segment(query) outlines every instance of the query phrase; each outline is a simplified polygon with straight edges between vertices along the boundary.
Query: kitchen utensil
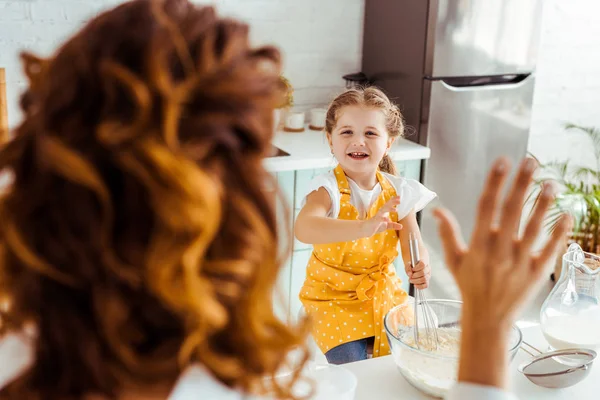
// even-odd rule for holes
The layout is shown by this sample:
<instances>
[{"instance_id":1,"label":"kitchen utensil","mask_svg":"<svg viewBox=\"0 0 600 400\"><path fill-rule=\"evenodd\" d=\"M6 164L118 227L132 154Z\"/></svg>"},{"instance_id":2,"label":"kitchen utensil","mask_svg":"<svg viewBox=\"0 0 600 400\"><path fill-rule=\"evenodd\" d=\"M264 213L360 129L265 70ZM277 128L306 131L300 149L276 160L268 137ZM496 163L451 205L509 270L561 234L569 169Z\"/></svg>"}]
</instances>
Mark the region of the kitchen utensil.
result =
<instances>
[{"instance_id":1,"label":"kitchen utensil","mask_svg":"<svg viewBox=\"0 0 600 400\"><path fill-rule=\"evenodd\" d=\"M326 116L327 110L323 108L314 108L310 110L310 118L309 129L318 131L323 130L325 126Z\"/></svg>"},{"instance_id":2,"label":"kitchen utensil","mask_svg":"<svg viewBox=\"0 0 600 400\"><path fill-rule=\"evenodd\" d=\"M557 350L573 348L585 348L600 352L600 257L594 254L583 252L578 244L572 243L562 258L563 266L561 276L542 306L540 313L541 329L551 348Z\"/></svg>"},{"instance_id":3,"label":"kitchen utensil","mask_svg":"<svg viewBox=\"0 0 600 400\"><path fill-rule=\"evenodd\" d=\"M414 329L414 335L416 344L420 350L424 345L431 349L437 349L439 339L437 332L437 327L435 319L435 314L428 304L425 293L420 289L415 290L414 314L415 318ZM420 260L418 241L414 234L410 231L409 236L409 244L411 263L413 268L417 265ZM419 313L419 305L421 308L421 313Z\"/></svg>"},{"instance_id":4,"label":"kitchen utensil","mask_svg":"<svg viewBox=\"0 0 600 400\"><path fill-rule=\"evenodd\" d=\"M440 345L438 351L429 351L425 349L418 349L415 345L412 316L413 312L413 302L409 301L390 309L384 320L384 326L394 361L402 375L410 383L418 389L426 394L440 398L444 397L457 380L459 360L459 339L453 345L453 351L446 351L448 343L440 340ZM435 313L438 320L437 328L441 339L448 336L448 332L456 334L457 339L460 335L462 303L460 301L428 299L428 304ZM507 339L509 359L514 359L522 342L522 332L517 326L513 326Z\"/></svg>"},{"instance_id":5,"label":"kitchen utensil","mask_svg":"<svg viewBox=\"0 0 600 400\"><path fill-rule=\"evenodd\" d=\"M548 388L564 388L575 385L584 379L590 372L594 361L597 355L595 351L587 349L568 349L553 351L547 353L543 353L539 350L526 342L523 342L521 349L535 358L520 365L518 370L536 385ZM529 351L525 346L529 347Z\"/></svg>"},{"instance_id":6,"label":"kitchen utensil","mask_svg":"<svg viewBox=\"0 0 600 400\"><path fill-rule=\"evenodd\" d=\"M347 89L359 89L368 86L370 82L367 76L362 72L356 72L358 73L353 73L342 76L345 81Z\"/></svg>"},{"instance_id":7,"label":"kitchen utensil","mask_svg":"<svg viewBox=\"0 0 600 400\"><path fill-rule=\"evenodd\" d=\"M284 131L291 132L300 132L304 131L305 117L304 112L293 112L291 111L286 114L285 121Z\"/></svg>"}]
</instances>

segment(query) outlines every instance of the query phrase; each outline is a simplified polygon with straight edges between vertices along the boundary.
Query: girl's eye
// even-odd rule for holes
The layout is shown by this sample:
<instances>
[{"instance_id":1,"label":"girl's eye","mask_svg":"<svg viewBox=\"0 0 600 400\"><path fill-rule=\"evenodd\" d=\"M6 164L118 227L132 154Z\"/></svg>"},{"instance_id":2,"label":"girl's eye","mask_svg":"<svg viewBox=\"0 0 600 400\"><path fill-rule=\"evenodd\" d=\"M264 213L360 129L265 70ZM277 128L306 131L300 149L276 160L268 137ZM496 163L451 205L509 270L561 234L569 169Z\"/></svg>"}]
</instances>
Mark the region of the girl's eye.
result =
<instances>
[{"instance_id":1,"label":"girl's eye","mask_svg":"<svg viewBox=\"0 0 600 400\"><path fill-rule=\"evenodd\" d=\"M366 135L371 136L377 136L377 133L372 131L368 131L367 130Z\"/></svg>"},{"instance_id":2,"label":"girl's eye","mask_svg":"<svg viewBox=\"0 0 600 400\"><path fill-rule=\"evenodd\" d=\"M345 130L340 133L343 135L348 134L352 134L352 131L350 130Z\"/></svg>"}]
</instances>

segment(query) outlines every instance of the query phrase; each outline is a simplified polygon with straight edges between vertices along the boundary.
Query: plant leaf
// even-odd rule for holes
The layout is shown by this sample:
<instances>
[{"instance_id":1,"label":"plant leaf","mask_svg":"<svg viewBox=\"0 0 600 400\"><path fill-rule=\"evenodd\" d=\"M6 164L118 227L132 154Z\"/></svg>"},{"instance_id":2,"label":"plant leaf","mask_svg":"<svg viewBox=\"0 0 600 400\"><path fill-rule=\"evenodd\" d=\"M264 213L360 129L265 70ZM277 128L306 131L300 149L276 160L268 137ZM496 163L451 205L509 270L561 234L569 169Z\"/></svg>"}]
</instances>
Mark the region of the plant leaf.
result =
<instances>
[{"instance_id":1,"label":"plant leaf","mask_svg":"<svg viewBox=\"0 0 600 400\"><path fill-rule=\"evenodd\" d=\"M600 160L600 129L592 127L587 127L571 123L567 123L564 128L567 130L576 130L585 133L589 137L593 144L594 154L596 158L597 164Z\"/></svg>"}]
</instances>

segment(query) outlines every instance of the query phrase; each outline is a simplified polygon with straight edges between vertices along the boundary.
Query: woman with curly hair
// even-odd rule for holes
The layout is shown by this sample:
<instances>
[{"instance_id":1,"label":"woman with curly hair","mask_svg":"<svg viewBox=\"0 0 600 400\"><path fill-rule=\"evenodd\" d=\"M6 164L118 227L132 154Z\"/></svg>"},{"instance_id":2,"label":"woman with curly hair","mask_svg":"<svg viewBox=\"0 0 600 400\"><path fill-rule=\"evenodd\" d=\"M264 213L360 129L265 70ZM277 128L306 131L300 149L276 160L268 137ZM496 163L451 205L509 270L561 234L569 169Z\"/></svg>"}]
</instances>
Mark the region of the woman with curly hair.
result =
<instances>
[{"instance_id":1,"label":"woman with curly hair","mask_svg":"<svg viewBox=\"0 0 600 400\"><path fill-rule=\"evenodd\" d=\"M273 111L286 91L280 83L280 54L272 47L251 48L246 24L218 18L212 8L196 6L185 0L134 0L94 18L47 60L24 53L24 69L31 83L20 101L25 120L14 130L14 138L0 149L0 170L13 176L0 198L0 300L2 305L0 359L0 399L14 399L167 398L178 381L196 382L201 398L226 398L226 394L268 392L279 398L290 398L292 381L282 385L266 378L283 368L287 352L303 345L307 329L288 329L273 313L272 292L280 266L274 200L263 188L270 178L261 163L271 144Z\"/></svg>"},{"instance_id":2,"label":"woman with curly hair","mask_svg":"<svg viewBox=\"0 0 600 400\"><path fill-rule=\"evenodd\" d=\"M133 0L95 18L47 60L23 54L25 72L31 82L21 101L24 119L0 150L0 174L10 174L10 181L0 195L0 400L193 399L238 399L249 394L264 393L280 399L294 398L292 387L298 380L298 371L284 382L271 379L284 366L290 349L304 348L307 326L288 328L273 315L272 292L280 267L274 198L262 189L274 183L261 164L271 145L274 109L286 95L280 77L279 53L273 47L250 48L247 25L218 18L212 8L195 6L187 0ZM524 162L506 202L499 198L509 167L501 159L491 174L481 199L474 241L467 246L460 239L458 225L446 211L436 211L448 264L462 290L465 310L459 381L453 398L506 399L505 333L501 328L509 326L556 252L570 222L564 217L540 256L531 257L531 247L540 233L543 215L553 197L552 187L544 189L522 239L516 234L522 201L536 167ZM299 371L307 358L305 349L295 370ZM508 270L515 279L502 279Z\"/></svg>"}]
</instances>

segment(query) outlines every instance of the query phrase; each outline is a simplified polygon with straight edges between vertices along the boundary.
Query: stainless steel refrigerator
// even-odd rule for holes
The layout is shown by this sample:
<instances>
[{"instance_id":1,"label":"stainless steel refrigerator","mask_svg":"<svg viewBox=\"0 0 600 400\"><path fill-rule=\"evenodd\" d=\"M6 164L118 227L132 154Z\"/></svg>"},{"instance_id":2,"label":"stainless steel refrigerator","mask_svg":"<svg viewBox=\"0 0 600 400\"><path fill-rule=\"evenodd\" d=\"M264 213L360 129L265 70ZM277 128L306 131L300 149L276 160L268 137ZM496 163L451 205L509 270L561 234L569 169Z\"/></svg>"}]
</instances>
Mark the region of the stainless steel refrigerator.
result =
<instances>
[{"instance_id":1,"label":"stainless steel refrigerator","mask_svg":"<svg viewBox=\"0 0 600 400\"><path fill-rule=\"evenodd\" d=\"M466 239L470 238L479 195L491 163L500 155L506 155L516 163L526 155L530 126L536 62L543 0L366 0L363 51L363 71L371 82L381 87L401 105L408 124L415 129L410 139L430 147L432 157L422 164L422 183L438 193L440 202L455 214L461 225ZM437 228L429 213L422 213L421 228L425 241L437 251L441 248L437 235Z\"/></svg>"}]
</instances>

